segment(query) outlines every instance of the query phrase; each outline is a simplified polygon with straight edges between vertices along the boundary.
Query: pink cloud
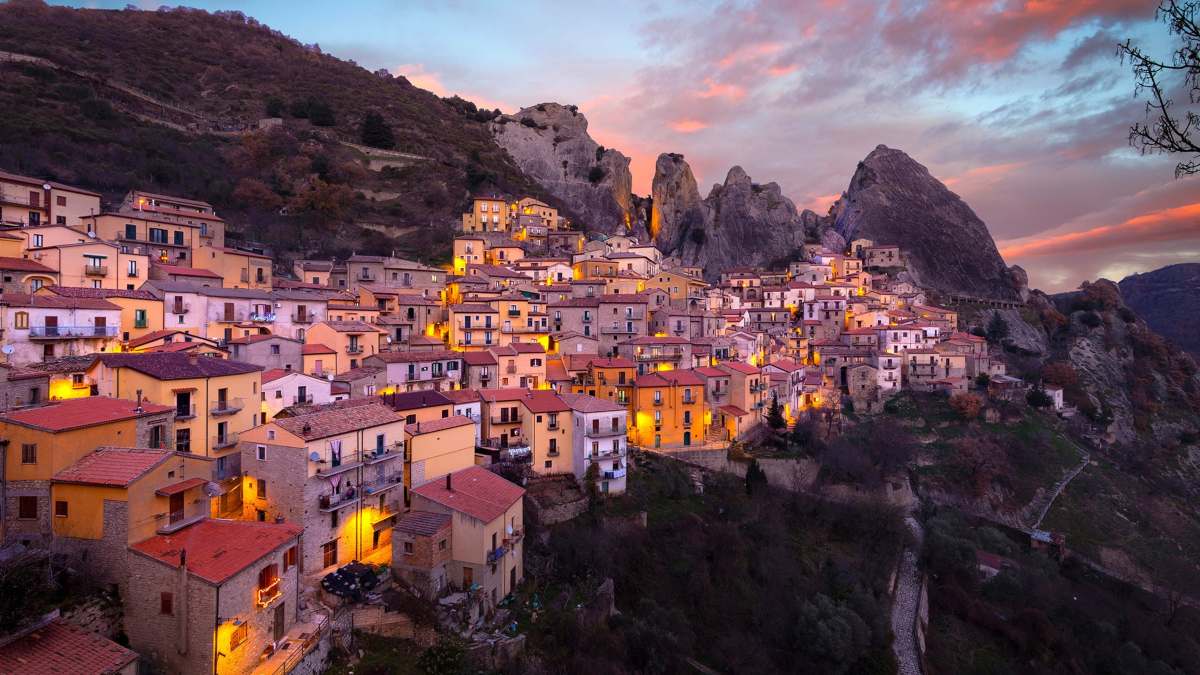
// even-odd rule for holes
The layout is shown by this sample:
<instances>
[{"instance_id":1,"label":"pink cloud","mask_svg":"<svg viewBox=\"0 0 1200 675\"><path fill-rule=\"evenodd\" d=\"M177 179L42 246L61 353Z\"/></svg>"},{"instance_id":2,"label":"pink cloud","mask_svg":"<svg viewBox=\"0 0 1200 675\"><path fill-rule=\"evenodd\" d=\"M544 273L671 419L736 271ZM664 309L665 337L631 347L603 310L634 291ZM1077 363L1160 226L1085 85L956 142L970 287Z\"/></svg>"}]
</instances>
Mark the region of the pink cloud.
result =
<instances>
[{"instance_id":1,"label":"pink cloud","mask_svg":"<svg viewBox=\"0 0 1200 675\"><path fill-rule=\"evenodd\" d=\"M711 78L705 78L703 82L705 84L705 88L696 92L696 96L701 99L716 98L721 98L734 101L738 101L745 97L746 92L744 88L740 86L731 84L725 84L717 82Z\"/></svg>"},{"instance_id":2,"label":"pink cloud","mask_svg":"<svg viewBox=\"0 0 1200 675\"><path fill-rule=\"evenodd\" d=\"M947 187L952 187L957 183L965 181L976 181L981 179L989 182L997 180L1025 166L1028 162L1010 162L972 168L962 174L943 179L942 181Z\"/></svg>"},{"instance_id":3,"label":"pink cloud","mask_svg":"<svg viewBox=\"0 0 1200 675\"><path fill-rule=\"evenodd\" d=\"M429 91L441 97L449 96L437 72L429 72L423 64L401 64L392 70L393 75L403 76L415 86Z\"/></svg>"},{"instance_id":4,"label":"pink cloud","mask_svg":"<svg viewBox=\"0 0 1200 675\"><path fill-rule=\"evenodd\" d=\"M1006 258L1036 257L1069 253L1073 254L1102 251L1156 242L1194 239L1200 236L1200 201L1138 215L1119 223L1091 228L1087 230L1037 237L1018 243L1008 244L1001 247L1000 252Z\"/></svg>"},{"instance_id":5,"label":"pink cloud","mask_svg":"<svg viewBox=\"0 0 1200 675\"><path fill-rule=\"evenodd\" d=\"M728 68L737 64L754 60L777 53L783 49L784 45L778 42L763 42L738 47L721 58L716 64L721 68Z\"/></svg>"},{"instance_id":6,"label":"pink cloud","mask_svg":"<svg viewBox=\"0 0 1200 675\"><path fill-rule=\"evenodd\" d=\"M694 133L706 129L710 125L698 120L685 118L671 122L670 127L677 132L687 134Z\"/></svg>"}]
</instances>

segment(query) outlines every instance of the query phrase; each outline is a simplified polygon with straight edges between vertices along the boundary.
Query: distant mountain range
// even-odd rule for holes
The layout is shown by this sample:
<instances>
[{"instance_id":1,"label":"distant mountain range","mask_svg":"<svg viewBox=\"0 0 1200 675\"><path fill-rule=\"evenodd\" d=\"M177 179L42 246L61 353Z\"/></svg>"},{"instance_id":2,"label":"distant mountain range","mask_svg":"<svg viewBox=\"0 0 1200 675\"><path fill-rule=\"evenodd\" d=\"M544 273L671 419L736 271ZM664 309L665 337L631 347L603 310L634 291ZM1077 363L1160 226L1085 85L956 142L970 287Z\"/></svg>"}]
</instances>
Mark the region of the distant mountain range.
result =
<instances>
[{"instance_id":1,"label":"distant mountain range","mask_svg":"<svg viewBox=\"0 0 1200 675\"><path fill-rule=\"evenodd\" d=\"M1200 263L1183 263L1160 268L1153 271L1126 277L1118 283L1125 304L1142 317L1153 330L1171 340L1194 356L1200 357Z\"/></svg>"}]
</instances>

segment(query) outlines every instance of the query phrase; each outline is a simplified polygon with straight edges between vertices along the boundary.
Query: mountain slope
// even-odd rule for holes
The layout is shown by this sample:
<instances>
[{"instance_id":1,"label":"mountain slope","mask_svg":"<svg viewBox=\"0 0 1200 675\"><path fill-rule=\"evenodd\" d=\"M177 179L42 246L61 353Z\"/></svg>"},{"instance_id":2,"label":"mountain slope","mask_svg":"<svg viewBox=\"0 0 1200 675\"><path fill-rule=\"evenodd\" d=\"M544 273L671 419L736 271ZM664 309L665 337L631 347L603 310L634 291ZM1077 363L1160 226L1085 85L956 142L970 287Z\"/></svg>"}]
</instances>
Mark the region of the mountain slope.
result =
<instances>
[{"instance_id":1,"label":"mountain slope","mask_svg":"<svg viewBox=\"0 0 1200 675\"><path fill-rule=\"evenodd\" d=\"M836 230L848 241L858 238L867 238L881 244L899 245L905 250L910 273L924 286L945 292L1000 299L1018 299L1021 285L1005 265L985 225L966 203L930 174L926 168L901 151L880 144L859 164L846 192L833 208Z\"/></svg>"},{"instance_id":2,"label":"mountain slope","mask_svg":"<svg viewBox=\"0 0 1200 675\"><path fill-rule=\"evenodd\" d=\"M566 207L522 173L493 141L484 121L494 116L458 99L443 100L400 77L373 73L279 34L238 13L212 13L183 9L155 12L83 10L47 7L40 3L16 2L0 5L0 50L45 60L32 62L0 58L0 168L73 183L115 196L134 186L211 201L235 225L245 225L249 235L290 248L398 247L417 253L448 252L449 226L457 221L471 191L490 186L507 192L532 194L561 207ZM369 112L379 112L395 135L395 150L418 156L382 172L365 170L365 156L339 141L358 142L361 120ZM282 116L282 127L269 132L256 130L260 118Z\"/></svg>"},{"instance_id":3,"label":"mountain slope","mask_svg":"<svg viewBox=\"0 0 1200 675\"><path fill-rule=\"evenodd\" d=\"M1184 263L1164 267L1150 272L1128 276L1119 282L1120 291L1125 303L1143 319L1154 331L1171 340L1195 356L1200 357L1200 263Z\"/></svg>"}]
</instances>

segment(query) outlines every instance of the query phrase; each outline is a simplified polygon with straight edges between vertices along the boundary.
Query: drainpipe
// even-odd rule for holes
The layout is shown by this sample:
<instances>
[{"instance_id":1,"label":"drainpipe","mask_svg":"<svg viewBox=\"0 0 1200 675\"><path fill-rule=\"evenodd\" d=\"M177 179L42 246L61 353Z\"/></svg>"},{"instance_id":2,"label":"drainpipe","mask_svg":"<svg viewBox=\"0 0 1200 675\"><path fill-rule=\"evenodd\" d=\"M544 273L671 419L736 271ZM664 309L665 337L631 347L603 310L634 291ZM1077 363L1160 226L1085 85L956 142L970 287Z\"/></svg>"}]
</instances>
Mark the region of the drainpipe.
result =
<instances>
[{"instance_id":1,"label":"drainpipe","mask_svg":"<svg viewBox=\"0 0 1200 675\"><path fill-rule=\"evenodd\" d=\"M188 576L186 555L186 548L180 551L180 570L178 579L179 611L177 642L177 653L186 657L188 651Z\"/></svg>"},{"instance_id":2,"label":"drainpipe","mask_svg":"<svg viewBox=\"0 0 1200 675\"><path fill-rule=\"evenodd\" d=\"M216 585L215 590L214 621L213 628L213 644L212 675L217 675L218 669L218 660L220 656L218 637L218 631L220 624L220 591L221 585Z\"/></svg>"}]
</instances>

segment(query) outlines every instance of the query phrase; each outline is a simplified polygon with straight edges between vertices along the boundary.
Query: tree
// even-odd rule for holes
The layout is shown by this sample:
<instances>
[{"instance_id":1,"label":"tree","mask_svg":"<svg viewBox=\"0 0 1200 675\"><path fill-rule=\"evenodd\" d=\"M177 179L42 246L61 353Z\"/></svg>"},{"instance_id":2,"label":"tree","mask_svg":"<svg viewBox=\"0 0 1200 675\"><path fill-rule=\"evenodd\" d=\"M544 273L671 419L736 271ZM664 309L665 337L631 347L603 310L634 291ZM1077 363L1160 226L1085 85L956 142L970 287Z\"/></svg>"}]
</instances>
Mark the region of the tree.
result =
<instances>
[{"instance_id":1,"label":"tree","mask_svg":"<svg viewBox=\"0 0 1200 675\"><path fill-rule=\"evenodd\" d=\"M308 117L314 126L329 127L335 126L336 122L336 118L332 107L327 103L323 101L315 99L309 99L308 104Z\"/></svg>"},{"instance_id":2,"label":"tree","mask_svg":"<svg viewBox=\"0 0 1200 675\"><path fill-rule=\"evenodd\" d=\"M1040 388L1031 388L1026 396L1026 401L1031 407L1038 408L1045 408L1050 406L1053 402L1052 398L1045 391Z\"/></svg>"},{"instance_id":3,"label":"tree","mask_svg":"<svg viewBox=\"0 0 1200 675\"><path fill-rule=\"evenodd\" d=\"M777 397L773 395L768 412L767 419L768 424L771 428L776 430L784 428L787 424L782 412L782 406L780 405Z\"/></svg>"},{"instance_id":4,"label":"tree","mask_svg":"<svg viewBox=\"0 0 1200 675\"><path fill-rule=\"evenodd\" d=\"M753 496L757 493L761 493L768 483L767 477L765 473L759 465L756 459L752 459L747 469L745 480L746 491L747 495Z\"/></svg>"},{"instance_id":5,"label":"tree","mask_svg":"<svg viewBox=\"0 0 1200 675\"><path fill-rule=\"evenodd\" d=\"M982 389L986 389L990 383L990 375L987 373L979 373L975 379L975 383L977 387Z\"/></svg>"},{"instance_id":6,"label":"tree","mask_svg":"<svg viewBox=\"0 0 1200 675\"><path fill-rule=\"evenodd\" d=\"M997 310L992 315L987 327L987 340L994 344L1000 344L1009 334L1009 327L1007 322Z\"/></svg>"},{"instance_id":7,"label":"tree","mask_svg":"<svg viewBox=\"0 0 1200 675\"><path fill-rule=\"evenodd\" d=\"M982 401L979 396L973 394L963 393L959 393L950 397L949 402L950 407L956 411L960 416L967 420L975 419L978 415L982 408Z\"/></svg>"},{"instance_id":8,"label":"tree","mask_svg":"<svg viewBox=\"0 0 1200 675\"><path fill-rule=\"evenodd\" d=\"M278 118L283 116L286 106L283 100L277 97L271 97L266 101L265 108L266 117Z\"/></svg>"},{"instance_id":9,"label":"tree","mask_svg":"<svg viewBox=\"0 0 1200 675\"><path fill-rule=\"evenodd\" d=\"M1130 144L1144 153L1180 154L1191 156L1178 162L1175 171L1176 178L1200 172L1200 115L1194 108L1175 112L1172 91L1177 85L1181 92L1186 90L1187 100L1192 106L1200 104L1200 25L1196 20L1200 2L1190 1L1162 0L1156 12L1156 18L1167 25L1169 35L1178 36L1179 43L1169 59L1157 60L1127 39L1118 49L1123 61L1128 60L1133 72L1136 96L1147 95L1145 120L1131 125L1129 135ZM1178 76L1181 81L1177 83L1167 81L1170 76Z\"/></svg>"},{"instance_id":10,"label":"tree","mask_svg":"<svg viewBox=\"0 0 1200 675\"><path fill-rule=\"evenodd\" d=\"M371 147L389 149L395 147L395 143L392 129L378 112L370 112L364 118L361 128L360 137L363 144Z\"/></svg>"}]
</instances>

